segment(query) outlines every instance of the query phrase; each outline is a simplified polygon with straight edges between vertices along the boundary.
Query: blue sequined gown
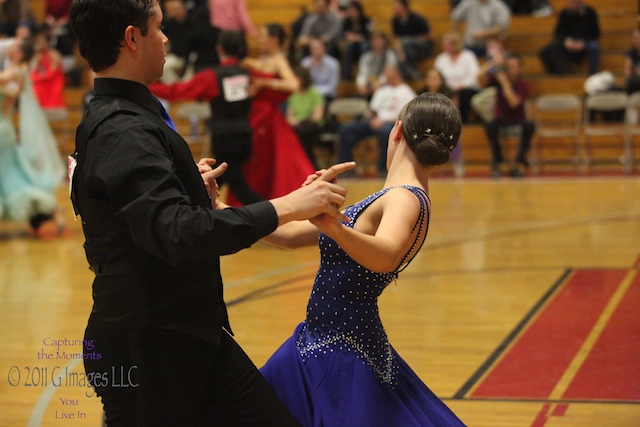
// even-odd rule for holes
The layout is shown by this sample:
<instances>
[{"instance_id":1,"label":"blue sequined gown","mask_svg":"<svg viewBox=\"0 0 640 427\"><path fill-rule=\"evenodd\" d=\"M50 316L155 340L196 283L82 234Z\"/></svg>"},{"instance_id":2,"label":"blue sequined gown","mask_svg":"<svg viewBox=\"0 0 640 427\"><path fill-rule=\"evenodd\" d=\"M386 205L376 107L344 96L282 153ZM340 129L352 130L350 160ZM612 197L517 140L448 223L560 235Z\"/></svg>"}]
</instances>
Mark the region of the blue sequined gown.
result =
<instances>
[{"instance_id":1,"label":"blue sequined gown","mask_svg":"<svg viewBox=\"0 0 640 427\"><path fill-rule=\"evenodd\" d=\"M295 330L293 336L286 341L267 362L261 371L280 399L303 426L323 427L460 426L464 425L440 399L436 397L394 350L389 342L379 316L377 298L385 288L409 262L409 254L398 269L391 273L377 273L367 269L355 262L330 238L321 233L319 240L321 263L308 304L306 319ZM429 227L429 198L423 189L404 185L420 199L421 214L415 227L421 227L418 236L424 235ZM372 195L347 209L344 213L352 220L346 225L352 227L360 214L375 200L387 192L388 188Z\"/></svg>"},{"instance_id":2,"label":"blue sequined gown","mask_svg":"<svg viewBox=\"0 0 640 427\"><path fill-rule=\"evenodd\" d=\"M65 177L65 166L47 119L34 95L29 78L25 75L25 83L19 100L20 134L18 138L13 122L13 117L0 110L0 217L15 221L27 221L32 217L39 214L52 215L56 208L55 194ZM5 95L0 92L0 106L4 103Z\"/></svg>"}]
</instances>

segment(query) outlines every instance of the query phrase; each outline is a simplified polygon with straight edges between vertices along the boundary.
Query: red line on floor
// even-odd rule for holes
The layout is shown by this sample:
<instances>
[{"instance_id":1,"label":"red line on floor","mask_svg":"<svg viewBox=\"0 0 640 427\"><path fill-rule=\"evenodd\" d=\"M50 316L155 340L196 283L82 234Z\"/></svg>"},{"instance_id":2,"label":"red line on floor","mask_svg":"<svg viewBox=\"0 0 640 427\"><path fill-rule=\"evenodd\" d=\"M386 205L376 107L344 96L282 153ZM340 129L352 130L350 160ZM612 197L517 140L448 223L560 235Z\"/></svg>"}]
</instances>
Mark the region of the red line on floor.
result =
<instances>
[{"instance_id":1,"label":"red line on floor","mask_svg":"<svg viewBox=\"0 0 640 427\"><path fill-rule=\"evenodd\" d=\"M626 274L625 270L579 270L570 278L489 374L473 392L471 397L534 398L547 398L551 393L580 348L616 289Z\"/></svg>"},{"instance_id":2,"label":"red line on floor","mask_svg":"<svg viewBox=\"0 0 640 427\"><path fill-rule=\"evenodd\" d=\"M569 404L557 404L553 411L551 415L554 416L560 417L564 416L569 406Z\"/></svg>"},{"instance_id":3,"label":"red line on floor","mask_svg":"<svg viewBox=\"0 0 640 427\"><path fill-rule=\"evenodd\" d=\"M629 401L640 401L640 274L637 274L594 346L565 393L564 398L591 399L605 399Z\"/></svg>"},{"instance_id":4,"label":"red line on floor","mask_svg":"<svg viewBox=\"0 0 640 427\"><path fill-rule=\"evenodd\" d=\"M545 404L540 411L534 421L531 425L531 427L544 427L549 418L547 414L548 414L550 407L551 409L551 404Z\"/></svg>"}]
</instances>

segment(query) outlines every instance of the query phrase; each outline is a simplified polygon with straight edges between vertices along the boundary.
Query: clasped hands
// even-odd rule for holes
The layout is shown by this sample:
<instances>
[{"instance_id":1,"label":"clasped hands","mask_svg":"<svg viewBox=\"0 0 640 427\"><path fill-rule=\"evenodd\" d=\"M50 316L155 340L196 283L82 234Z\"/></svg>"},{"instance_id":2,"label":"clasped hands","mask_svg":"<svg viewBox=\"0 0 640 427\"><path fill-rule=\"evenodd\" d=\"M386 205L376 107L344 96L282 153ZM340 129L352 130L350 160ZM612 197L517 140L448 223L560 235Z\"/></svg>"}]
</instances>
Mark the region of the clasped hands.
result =
<instances>
[{"instance_id":1,"label":"clasped hands","mask_svg":"<svg viewBox=\"0 0 640 427\"><path fill-rule=\"evenodd\" d=\"M355 162L346 162L331 166L327 169L320 170L308 176L300 188L277 200L282 200L286 199L287 205L291 206L289 214L293 220L310 219L312 223L320 228L324 226L337 225L337 221L347 222L350 220L339 210L345 201L347 190L343 187L337 184L337 176L341 173L355 168ZM220 193L216 178L222 175L228 167L226 161L213 168L217 161L212 158L203 158L196 165L205 185L214 209L225 209L227 205L218 200Z\"/></svg>"}]
</instances>

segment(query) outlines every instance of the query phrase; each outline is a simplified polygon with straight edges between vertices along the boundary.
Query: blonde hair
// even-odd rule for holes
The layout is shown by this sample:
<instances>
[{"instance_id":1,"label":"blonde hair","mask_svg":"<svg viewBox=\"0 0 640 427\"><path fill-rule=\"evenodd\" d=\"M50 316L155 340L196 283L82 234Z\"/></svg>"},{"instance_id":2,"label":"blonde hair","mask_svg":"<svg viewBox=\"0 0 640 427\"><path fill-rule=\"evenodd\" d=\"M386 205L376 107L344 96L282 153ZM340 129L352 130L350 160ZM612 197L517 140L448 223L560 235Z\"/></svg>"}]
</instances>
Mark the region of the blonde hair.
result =
<instances>
[{"instance_id":1,"label":"blonde hair","mask_svg":"<svg viewBox=\"0 0 640 427\"><path fill-rule=\"evenodd\" d=\"M460 35L456 32L450 32L443 35L443 39L449 39L452 44L452 45L456 51L461 51L464 47L462 39Z\"/></svg>"}]
</instances>

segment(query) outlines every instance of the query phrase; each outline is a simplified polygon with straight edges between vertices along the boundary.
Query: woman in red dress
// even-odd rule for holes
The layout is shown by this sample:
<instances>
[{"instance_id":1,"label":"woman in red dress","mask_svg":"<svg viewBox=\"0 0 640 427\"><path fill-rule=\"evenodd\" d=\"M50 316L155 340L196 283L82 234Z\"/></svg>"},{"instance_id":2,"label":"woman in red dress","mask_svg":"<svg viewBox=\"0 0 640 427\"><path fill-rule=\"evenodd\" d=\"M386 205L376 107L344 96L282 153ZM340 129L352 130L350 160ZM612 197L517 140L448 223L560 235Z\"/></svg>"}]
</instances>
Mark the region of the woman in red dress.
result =
<instances>
[{"instance_id":1,"label":"woman in red dress","mask_svg":"<svg viewBox=\"0 0 640 427\"><path fill-rule=\"evenodd\" d=\"M302 184L308 175L314 172L314 167L304 150L294 131L287 122L281 109L281 105L291 93L298 89L299 83L282 50L285 36L284 29L278 24L269 24L260 29L260 45L261 55L257 58L246 58L242 64L252 72L252 91L255 95L253 100L250 121L253 131L253 151L251 157L244 167L245 175L250 186L257 192L267 199L283 196L297 188Z\"/></svg>"}]
</instances>

